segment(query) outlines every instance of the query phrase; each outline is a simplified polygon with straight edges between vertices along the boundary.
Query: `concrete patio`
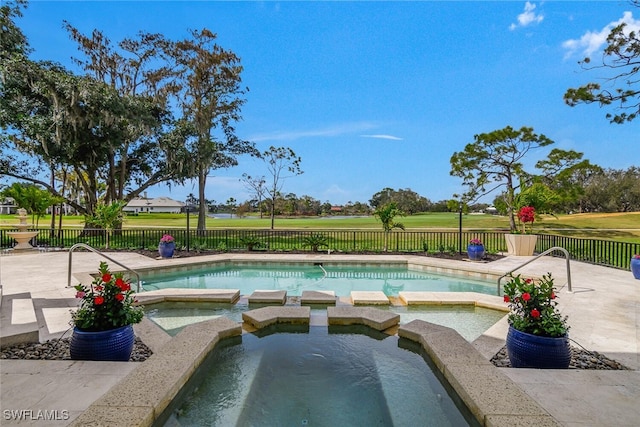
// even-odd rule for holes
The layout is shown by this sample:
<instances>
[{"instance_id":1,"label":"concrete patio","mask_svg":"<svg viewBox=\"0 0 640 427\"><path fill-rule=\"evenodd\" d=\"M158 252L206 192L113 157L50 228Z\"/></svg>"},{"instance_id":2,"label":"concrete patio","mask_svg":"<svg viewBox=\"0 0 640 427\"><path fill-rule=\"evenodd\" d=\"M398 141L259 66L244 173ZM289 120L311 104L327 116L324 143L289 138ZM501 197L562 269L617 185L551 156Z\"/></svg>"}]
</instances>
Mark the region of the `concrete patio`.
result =
<instances>
[{"instance_id":1,"label":"concrete patio","mask_svg":"<svg viewBox=\"0 0 640 427\"><path fill-rule=\"evenodd\" d=\"M569 316L570 338L588 350L597 351L628 366L631 371L595 371L581 370L549 371L525 369L499 369L563 426L635 426L640 415L637 403L640 397L639 316L640 309L638 290L639 281L634 280L630 272L571 262L573 293L567 293L565 259L545 257L523 268L522 273L538 276L552 271L559 291L559 301L562 311ZM110 389L139 364L67 361L0 360L2 425L67 425ZM40 340L58 337L68 330L69 309L75 305L75 289L66 287L68 254L64 252L25 253L2 254L0 258L0 282L2 286L2 335L12 328L37 328ZM462 270L474 277L502 274L527 261L528 257L509 257L487 264L443 260L421 256L296 255L297 259L319 261L346 259L355 262L372 263L383 260L406 261L434 271ZM155 260L137 254L112 253L108 254L134 269L202 262L202 257ZM472 344L488 360L504 343L507 325L504 318ZM73 273L94 272L101 259L97 254L75 253L73 257ZM290 255L267 255L227 254L224 259L292 260ZM28 419L16 420L18 412Z\"/></svg>"}]
</instances>

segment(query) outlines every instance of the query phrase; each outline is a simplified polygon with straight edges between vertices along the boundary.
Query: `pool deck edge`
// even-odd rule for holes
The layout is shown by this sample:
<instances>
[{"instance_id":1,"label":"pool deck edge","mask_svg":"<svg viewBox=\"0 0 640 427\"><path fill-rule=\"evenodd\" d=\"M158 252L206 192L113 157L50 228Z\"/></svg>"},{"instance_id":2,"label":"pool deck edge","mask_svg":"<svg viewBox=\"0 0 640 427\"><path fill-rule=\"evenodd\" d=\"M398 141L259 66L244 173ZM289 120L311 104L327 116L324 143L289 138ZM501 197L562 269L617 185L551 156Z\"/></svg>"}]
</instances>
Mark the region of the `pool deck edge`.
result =
<instances>
[{"instance_id":1,"label":"pool deck edge","mask_svg":"<svg viewBox=\"0 0 640 427\"><path fill-rule=\"evenodd\" d=\"M71 425L79 427L88 425L145 427L150 426L164 411L210 352L221 339L242 334L241 325L226 318L222 317L185 327L181 332L164 345L148 359L139 365L73 421Z\"/></svg>"},{"instance_id":2,"label":"pool deck edge","mask_svg":"<svg viewBox=\"0 0 640 427\"><path fill-rule=\"evenodd\" d=\"M397 329L399 336L419 343L480 424L486 426L561 426L558 422L533 399L526 394L519 386L492 364L456 331L450 328L419 320L415 320ZM492 389L493 393L486 393L487 388Z\"/></svg>"}]
</instances>

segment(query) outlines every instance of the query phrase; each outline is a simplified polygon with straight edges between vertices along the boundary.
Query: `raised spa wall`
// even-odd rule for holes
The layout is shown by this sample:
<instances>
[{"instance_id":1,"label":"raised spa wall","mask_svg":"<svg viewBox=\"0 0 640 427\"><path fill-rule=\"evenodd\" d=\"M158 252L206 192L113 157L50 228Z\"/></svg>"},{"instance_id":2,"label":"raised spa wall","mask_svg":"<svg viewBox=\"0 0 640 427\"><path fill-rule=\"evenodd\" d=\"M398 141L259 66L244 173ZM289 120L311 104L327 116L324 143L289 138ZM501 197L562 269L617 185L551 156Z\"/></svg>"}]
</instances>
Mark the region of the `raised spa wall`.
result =
<instances>
[{"instance_id":1,"label":"raised spa wall","mask_svg":"<svg viewBox=\"0 0 640 427\"><path fill-rule=\"evenodd\" d=\"M73 422L73 426L99 425L104 426L151 426L163 413L198 367L221 339L242 335L242 325L223 317L187 326L173 338L146 318L136 328L136 333L155 353L94 403ZM486 426L559 426L559 423L453 329L419 320L415 320L396 329L399 336L419 343L480 424ZM330 325L363 324L378 330L384 330L399 325L399 315L369 307L328 307L326 322ZM310 324L310 307L264 307L243 313L243 319L253 327L259 328L277 323Z\"/></svg>"}]
</instances>

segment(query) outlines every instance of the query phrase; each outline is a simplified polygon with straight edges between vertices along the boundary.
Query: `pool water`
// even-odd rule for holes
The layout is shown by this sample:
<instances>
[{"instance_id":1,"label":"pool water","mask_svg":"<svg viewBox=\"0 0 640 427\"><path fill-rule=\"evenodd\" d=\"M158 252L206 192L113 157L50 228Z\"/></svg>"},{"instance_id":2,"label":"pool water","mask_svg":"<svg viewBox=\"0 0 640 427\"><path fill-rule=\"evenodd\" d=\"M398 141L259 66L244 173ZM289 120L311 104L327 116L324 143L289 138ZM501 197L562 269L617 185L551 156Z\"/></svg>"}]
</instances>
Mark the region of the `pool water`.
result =
<instances>
[{"instance_id":1,"label":"pool water","mask_svg":"<svg viewBox=\"0 0 640 427\"><path fill-rule=\"evenodd\" d=\"M308 333L277 333L260 337L245 333L241 338L224 340L219 343L201 368L193 377L197 383L189 383L187 392L169 408L165 426L406 426L465 426L478 424L451 390L445 386L420 354L417 344L397 337L380 334L369 336L357 333L331 332L325 327L310 327Z\"/></svg>"},{"instance_id":2,"label":"pool water","mask_svg":"<svg viewBox=\"0 0 640 427\"><path fill-rule=\"evenodd\" d=\"M462 336L469 341L473 341L503 317L506 313L500 311L465 305L430 305L408 306L393 306L375 306L380 309L389 310L400 315L400 323L405 324L417 319L449 327L456 330ZM187 325L224 316L236 322L242 322L242 312L247 311L251 308L246 304L230 304L199 302L172 302L148 305L145 310L145 315L159 326L170 334L175 335ZM326 315L326 308L312 308L312 315L317 314Z\"/></svg>"},{"instance_id":3,"label":"pool water","mask_svg":"<svg viewBox=\"0 0 640 427\"><path fill-rule=\"evenodd\" d=\"M398 296L399 291L474 292L497 295L496 283L467 278L410 270L405 267L377 266L327 266L307 264L296 266L279 266L270 264L257 266L235 266L195 267L189 270L148 275L143 277L143 289L149 290L173 288L220 289L239 289L242 295L250 295L255 290L286 290L288 296L300 296L304 290L333 290L337 296L349 296L352 291L382 291L388 296Z\"/></svg>"}]
</instances>

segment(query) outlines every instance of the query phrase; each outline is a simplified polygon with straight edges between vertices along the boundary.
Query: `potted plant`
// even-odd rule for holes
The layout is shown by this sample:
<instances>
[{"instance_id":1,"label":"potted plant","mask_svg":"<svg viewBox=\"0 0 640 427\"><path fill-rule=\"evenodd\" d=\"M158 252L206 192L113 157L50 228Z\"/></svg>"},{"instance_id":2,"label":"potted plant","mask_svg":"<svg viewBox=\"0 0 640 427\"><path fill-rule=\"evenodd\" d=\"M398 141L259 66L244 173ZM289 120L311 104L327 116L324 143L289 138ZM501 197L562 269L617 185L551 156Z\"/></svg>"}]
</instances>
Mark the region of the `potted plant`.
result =
<instances>
[{"instance_id":1,"label":"potted plant","mask_svg":"<svg viewBox=\"0 0 640 427\"><path fill-rule=\"evenodd\" d=\"M170 234L165 234L161 237L158 248L159 253L162 258L170 258L173 256L175 249L175 240Z\"/></svg>"},{"instance_id":2,"label":"potted plant","mask_svg":"<svg viewBox=\"0 0 640 427\"><path fill-rule=\"evenodd\" d=\"M98 275L89 286L81 284L76 285L76 298L81 300L78 309L72 312L71 325L74 327L70 345L71 358L78 360L97 360L128 361L132 351L135 338L132 325L141 321L144 314L142 306L134 306L135 299L128 279L124 278L122 273L111 273L106 262L101 262Z\"/></svg>"},{"instance_id":3,"label":"potted plant","mask_svg":"<svg viewBox=\"0 0 640 427\"><path fill-rule=\"evenodd\" d=\"M471 261L479 261L483 259L485 255L485 249L483 244L481 240L476 238L470 240L467 248L468 256Z\"/></svg>"},{"instance_id":4,"label":"potted plant","mask_svg":"<svg viewBox=\"0 0 640 427\"><path fill-rule=\"evenodd\" d=\"M528 278L523 278L519 275L511 277L504 287L504 301L509 304L510 312L508 316L509 330L506 341L507 351L512 367L542 368L546 369L557 368L568 368L571 358L571 352L569 347L567 316L562 316L557 307L556 295L551 272L538 281Z\"/></svg>"},{"instance_id":5,"label":"potted plant","mask_svg":"<svg viewBox=\"0 0 640 427\"><path fill-rule=\"evenodd\" d=\"M532 228L535 217L535 208L531 206L524 206L519 209L517 213L518 220L522 223L522 232L513 232L505 235L509 255L524 256L530 256L534 253L538 235L532 234ZM529 225L527 229L527 224Z\"/></svg>"},{"instance_id":6,"label":"potted plant","mask_svg":"<svg viewBox=\"0 0 640 427\"><path fill-rule=\"evenodd\" d=\"M640 254L636 254L631 258L630 268L635 279L636 279L640 280Z\"/></svg>"}]
</instances>

